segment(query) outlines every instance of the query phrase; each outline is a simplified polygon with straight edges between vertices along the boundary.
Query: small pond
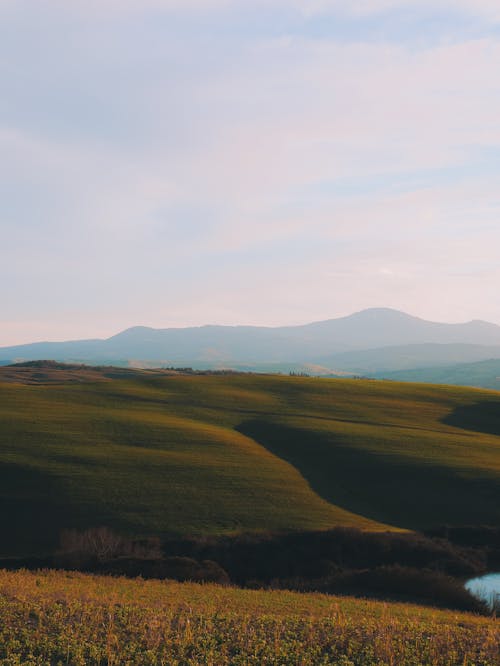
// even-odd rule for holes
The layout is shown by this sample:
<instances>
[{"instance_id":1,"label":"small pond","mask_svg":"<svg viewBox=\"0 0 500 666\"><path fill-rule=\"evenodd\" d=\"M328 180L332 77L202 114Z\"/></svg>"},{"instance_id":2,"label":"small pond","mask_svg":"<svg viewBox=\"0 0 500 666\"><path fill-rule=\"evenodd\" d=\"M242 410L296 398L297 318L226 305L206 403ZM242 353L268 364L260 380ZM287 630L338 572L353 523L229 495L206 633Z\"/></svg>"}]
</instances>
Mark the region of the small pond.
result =
<instances>
[{"instance_id":1,"label":"small pond","mask_svg":"<svg viewBox=\"0 0 500 666\"><path fill-rule=\"evenodd\" d=\"M500 573L494 573L469 580L465 585L467 590L476 597L487 602L491 608L495 607L500 608Z\"/></svg>"}]
</instances>

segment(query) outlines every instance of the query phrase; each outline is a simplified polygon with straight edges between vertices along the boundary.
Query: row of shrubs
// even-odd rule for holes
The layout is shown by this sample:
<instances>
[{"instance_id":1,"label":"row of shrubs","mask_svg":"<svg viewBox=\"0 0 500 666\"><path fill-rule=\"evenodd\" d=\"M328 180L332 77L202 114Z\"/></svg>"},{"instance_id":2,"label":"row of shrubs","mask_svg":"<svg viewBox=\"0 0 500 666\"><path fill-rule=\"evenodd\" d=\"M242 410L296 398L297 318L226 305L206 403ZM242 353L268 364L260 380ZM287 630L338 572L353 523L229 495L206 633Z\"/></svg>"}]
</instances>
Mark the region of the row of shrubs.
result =
<instances>
[{"instance_id":1,"label":"row of shrubs","mask_svg":"<svg viewBox=\"0 0 500 666\"><path fill-rule=\"evenodd\" d=\"M430 537L444 539L455 545L468 547L476 550L480 550L488 563L488 568L497 570L500 566L500 527L488 526L472 526L450 527L445 526L432 530L427 533Z\"/></svg>"},{"instance_id":2,"label":"row of shrubs","mask_svg":"<svg viewBox=\"0 0 500 666\"><path fill-rule=\"evenodd\" d=\"M367 533L359 530L339 528L328 531L309 532L249 534L227 537L203 537L187 539L171 539L162 542L156 538L138 540L121 537L105 527L83 531L67 530L61 536L61 543L53 562L57 567L136 577L215 582L221 584L236 584L245 587L287 589L367 596L414 601L463 610L482 611L485 607L464 589L461 579L482 573L486 567L484 552L480 549L456 545L442 538L433 538L411 533Z\"/></svg>"},{"instance_id":3,"label":"row of shrubs","mask_svg":"<svg viewBox=\"0 0 500 666\"><path fill-rule=\"evenodd\" d=\"M206 537L167 540L162 543L163 551L169 554L217 561L229 574L231 579L239 583L244 583L249 579L268 581L278 578L304 577L309 578L317 576L319 570L324 576L336 571L370 569L378 567L397 565L417 569L427 569L457 577L470 577L484 572L487 568L487 557L482 549L454 544L444 538L431 538L417 533L372 533L350 528L336 528L328 531L316 531L281 533L261 533L222 537Z\"/></svg>"},{"instance_id":4,"label":"row of shrubs","mask_svg":"<svg viewBox=\"0 0 500 666\"><path fill-rule=\"evenodd\" d=\"M312 591L339 595L344 594L417 603L480 613L488 612L484 604L469 593L460 580L436 571L418 569L397 565L376 567L371 569L345 571L314 580L299 578L287 580L279 579L271 583L272 588L292 589L300 591Z\"/></svg>"}]
</instances>

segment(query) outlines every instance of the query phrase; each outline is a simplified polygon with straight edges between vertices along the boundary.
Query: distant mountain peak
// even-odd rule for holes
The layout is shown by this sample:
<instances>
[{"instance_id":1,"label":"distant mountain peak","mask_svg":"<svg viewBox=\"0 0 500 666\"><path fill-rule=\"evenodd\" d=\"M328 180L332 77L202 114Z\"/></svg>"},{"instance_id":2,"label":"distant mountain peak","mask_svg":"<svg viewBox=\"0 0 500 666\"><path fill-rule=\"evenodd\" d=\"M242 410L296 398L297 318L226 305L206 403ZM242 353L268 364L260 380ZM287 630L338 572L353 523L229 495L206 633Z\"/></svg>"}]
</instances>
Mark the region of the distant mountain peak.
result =
<instances>
[{"instance_id":1,"label":"distant mountain peak","mask_svg":"<svg viewBox=\"0 0 500 666\"><path fill-rule=\"evenodd\" d=\"M497 325L492 323L485 320L477 319L473 319L466 323L473 325L477 325L491 327L496 327Z\"/></svg>"},{"instance_id":2,"label":"distant mountain peak","mask_svg":"<svg viewBox=\"0 0 500 666\"><path fill-rule=\"evenodd\" d=\"M384 307L368 308L356 312L347 316L352 318L359 317L387 317L403 319L414 320L419 318L402 311L392 308Z\"/></svg>"},{"instance_id":3,"label":"distant mountain peak","mask_svg":"<svg viewBox=\"0 0 500 666\"><path fill-rule=\"evenodd\" d=\"M274 327L209 325L183 328L154 328L146 326L133 326L105 340L86 340L58 343L38 343L0 349L0 362L25 361L49 358L59 361L82 362L91 364L146 361L149 365L188 366L201 369L212 367L223 359L225 367L238 366L252 367L272 364L278 368L299 364L312 363L334 368L334 355L371 350L379 350L377 357L387 359L386 349L411 345L453 345L500 346L500 326L479 320L461 324L451 324L428 321L389 307L377 307L359 311L347 316L303 325ZM410 357L419 361L429 357L430 350L411 350ZM483 354L478 349L471 360L480 360ZM439 361L440 351L434 350L433 362ZM464 349L463 354L472 354Z\"/></svg>"}]
</instances>

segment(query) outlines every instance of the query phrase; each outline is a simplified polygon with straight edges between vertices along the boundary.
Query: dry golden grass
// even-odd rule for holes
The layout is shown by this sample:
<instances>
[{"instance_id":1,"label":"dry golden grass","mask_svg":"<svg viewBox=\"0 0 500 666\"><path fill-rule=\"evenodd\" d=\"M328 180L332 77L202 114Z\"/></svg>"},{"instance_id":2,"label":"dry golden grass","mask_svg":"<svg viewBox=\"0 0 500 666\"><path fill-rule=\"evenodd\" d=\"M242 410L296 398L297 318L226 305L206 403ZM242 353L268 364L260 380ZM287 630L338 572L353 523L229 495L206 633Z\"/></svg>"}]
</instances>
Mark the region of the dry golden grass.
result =
<instances>
[{"instance_id":1,"label":"dry golden grass","mask_svg":"<svg viewBox=\"0 0 500 666\"><path fill-rule=\"evenodd\" d=\"M402 666L492 666L500 664L500 628L496 620L467 614L442 611L409 605L279 591L253 591L209 585L122 579L52 571L30 572L0 572L0 664L7 666L47 666L70 664L75 666L150 665L180 666L273 665Z\"/></svg>"}]
</instances>

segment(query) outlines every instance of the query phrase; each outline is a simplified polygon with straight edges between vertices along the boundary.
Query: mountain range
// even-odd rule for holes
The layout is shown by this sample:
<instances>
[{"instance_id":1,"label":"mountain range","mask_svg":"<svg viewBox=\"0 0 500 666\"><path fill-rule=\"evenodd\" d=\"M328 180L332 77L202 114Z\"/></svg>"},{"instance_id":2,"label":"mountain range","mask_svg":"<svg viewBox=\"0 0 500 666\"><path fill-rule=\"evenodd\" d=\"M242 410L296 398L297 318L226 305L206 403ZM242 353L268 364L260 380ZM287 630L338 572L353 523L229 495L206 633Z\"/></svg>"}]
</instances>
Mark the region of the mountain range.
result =
<instances>
[{"instance_id":1,"label":"mountain range","mask_svg":"<svg viewBox=\"0 0 500 666\"><path fill-rule=\"evenodd\" d=\"M198 327L157 329L140 326L127 329L109 338L60 342L41 342L0 348L0 364L42 359L93 364L133 365L146 367L161 366L187 366L199 369L209 368L281 372L298 371L321 375L349 374L353 375L380 376L388 373L475 363L500 358L500 326L480 320L457 324L431 322L390 308L371 308L345 317L296 326L274 327L206 325ZM419 378L426 382L425 373L420 372Z\"/></svg>"}]
</instances>

